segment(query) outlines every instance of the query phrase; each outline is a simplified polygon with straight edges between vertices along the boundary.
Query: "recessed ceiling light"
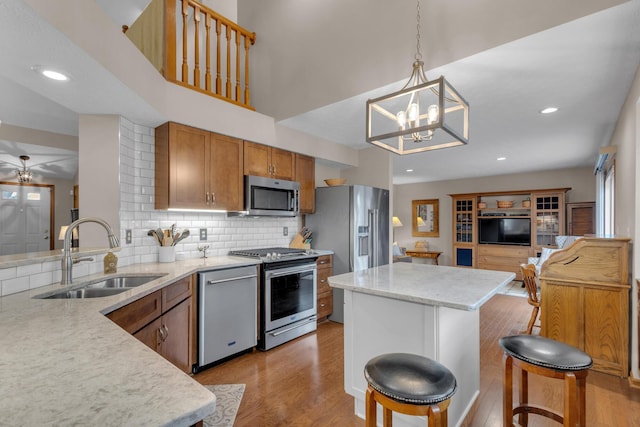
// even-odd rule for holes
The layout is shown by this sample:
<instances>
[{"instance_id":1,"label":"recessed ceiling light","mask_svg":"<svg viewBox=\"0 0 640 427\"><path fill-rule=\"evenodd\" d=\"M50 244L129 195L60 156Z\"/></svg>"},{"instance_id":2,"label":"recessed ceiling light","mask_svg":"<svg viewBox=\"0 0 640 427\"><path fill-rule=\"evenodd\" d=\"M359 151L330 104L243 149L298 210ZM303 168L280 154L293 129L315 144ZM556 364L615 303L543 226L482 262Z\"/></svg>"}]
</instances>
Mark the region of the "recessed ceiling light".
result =
<instances>
[{"instance_id":1,"label":"recessed ceiling light","mask_svg":"<svg viewBox=\"0 0 640 427\"><path fill-rule=\"evenodd\" d=\"M558 111L558 108L556 107L548 107L541 110L540 111L541 114L549 114L554 113Z\"/></svg>"},{"instance_id":2,"label":"recessed ceiling light","mask_svg":"<svg viewBox=\"0 0 640 427\"><path fill-rule=\"evenodd\" d=\"M40 66L32 66L32 70L50 79L58 81L67 81L71 78L68 75L60 71L55 70L51 68Z\"/></svg>"},{"instance_id":3,"label":"recessed ceiling light","mask_svg":"<svg viewBox=\"0 0 640 427\"><path fill-rule=\"evenodd\" d=\"M405 169L407 170L405 171L410 173L414 171L413 169Z\"/></svg>"},{"instance_id":4,"label":"recessed ceiling light","mask_svg":"<svg viewBox=\"0 0 640 427\"><path fill-rule=\"evenodd\" d=\"M501 161L506 160L506 157L499 157L498 156L497 161Z\"/></svg>"}]
</instances>

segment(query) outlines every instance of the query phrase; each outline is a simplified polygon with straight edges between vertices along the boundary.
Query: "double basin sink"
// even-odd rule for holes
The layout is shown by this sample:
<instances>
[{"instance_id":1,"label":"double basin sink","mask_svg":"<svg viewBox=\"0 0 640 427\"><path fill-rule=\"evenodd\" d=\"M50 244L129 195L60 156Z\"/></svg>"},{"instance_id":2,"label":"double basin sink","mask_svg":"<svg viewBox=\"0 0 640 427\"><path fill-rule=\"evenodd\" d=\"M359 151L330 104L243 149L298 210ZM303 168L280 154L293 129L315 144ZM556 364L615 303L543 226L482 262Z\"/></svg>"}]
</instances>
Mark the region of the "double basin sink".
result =
<instances>
[{"instance_id":1,"label":"double basin sink","mask_svg":"<svg viewBox=\"0 0 640 427\"><path fill-rule=\"evenodd\" d=\"M47 293L35 296L34 298L45 299L74 299L93 298L110 296L118 294L139 286L166 275L164 274L156 274L154 275L121 275L92 281L79 286Z\"/></svg>"}]
</instances>

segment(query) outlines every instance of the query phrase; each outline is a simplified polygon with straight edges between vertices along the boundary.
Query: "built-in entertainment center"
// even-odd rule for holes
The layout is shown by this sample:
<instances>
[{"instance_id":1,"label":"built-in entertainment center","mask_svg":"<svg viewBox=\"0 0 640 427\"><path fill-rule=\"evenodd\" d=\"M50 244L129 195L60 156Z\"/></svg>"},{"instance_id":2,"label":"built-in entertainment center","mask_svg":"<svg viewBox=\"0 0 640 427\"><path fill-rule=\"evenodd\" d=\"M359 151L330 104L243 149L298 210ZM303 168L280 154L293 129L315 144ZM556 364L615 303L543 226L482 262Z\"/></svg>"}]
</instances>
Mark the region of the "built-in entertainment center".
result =
<instances>
[{"instance_id":1,"label":"built-in entertainment center","mask_svg":"<svg viewBox=\"0 0 640 427\"><path fill-rule=\"evenodd\" d=\"M537 256L543 247L555 246L555 236L565 234L565 193L571 188L459 194L452 194L453 224L453 265L514 272L520 281L520 265L527 262L528 257Z\"/></svg>"}]
</instances>

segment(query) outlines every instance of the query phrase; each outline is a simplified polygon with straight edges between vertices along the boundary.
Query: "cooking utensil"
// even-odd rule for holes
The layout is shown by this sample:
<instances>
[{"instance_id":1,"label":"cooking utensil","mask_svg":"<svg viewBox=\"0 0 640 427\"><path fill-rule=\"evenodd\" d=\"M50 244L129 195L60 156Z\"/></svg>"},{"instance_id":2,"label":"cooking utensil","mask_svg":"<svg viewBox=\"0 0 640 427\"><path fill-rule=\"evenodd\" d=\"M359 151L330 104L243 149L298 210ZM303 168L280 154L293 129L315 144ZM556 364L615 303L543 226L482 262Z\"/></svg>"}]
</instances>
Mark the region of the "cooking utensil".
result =
<instances>
[{"instance_id":1,"label":"cooking utensil","mask_svg":"<svg viewBox=\"0 0 640 427\"><path fill-rule=\"evenodd\" d=\"M174 246L179 242L183 240L188 237L189 237L190 233L189 229L185 229L177 238L173 240L173 244Z\"/></svg>"},{"instance_id":2,"label":"cooking utensil","mask_svg":"<svg viewBox=\"0 0 640 427\"><path fill-rule=\"evenodd\" d=\"M152 236L153 237L157 240L160 245L162 245L162 237L157 234L157 230L149 230L147 234L148 236Z\"/></svg>"}]
</instances>

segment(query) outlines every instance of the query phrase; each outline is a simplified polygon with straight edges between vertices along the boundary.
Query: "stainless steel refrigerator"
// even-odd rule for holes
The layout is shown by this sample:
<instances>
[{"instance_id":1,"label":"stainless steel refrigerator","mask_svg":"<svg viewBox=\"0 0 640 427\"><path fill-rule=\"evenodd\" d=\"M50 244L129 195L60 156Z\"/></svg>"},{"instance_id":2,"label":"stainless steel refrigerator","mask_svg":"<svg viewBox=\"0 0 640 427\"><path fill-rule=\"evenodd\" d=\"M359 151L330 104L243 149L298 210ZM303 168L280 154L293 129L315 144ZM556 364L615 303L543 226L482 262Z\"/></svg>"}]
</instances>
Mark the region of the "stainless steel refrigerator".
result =
<instances>
[{"instance_id":1,"label":"stainless steel refrigerator","mask_svg":"<svg viewBox=\"0 0 640 427\"><path fill-rule=\"evenodd\" d=\"M389 209L389 190L357 185L348 186L322 187L316 189L316 212L306 216L305 224L313 234L313 248L333 250L333 275L361 270L389 263L389 230L390 226ZM328 319L343 323L343 290L333 288L333 313Z\"/></svg>"}]
</instances>

